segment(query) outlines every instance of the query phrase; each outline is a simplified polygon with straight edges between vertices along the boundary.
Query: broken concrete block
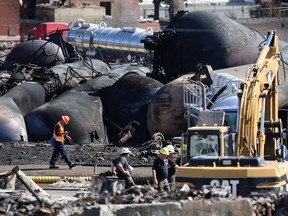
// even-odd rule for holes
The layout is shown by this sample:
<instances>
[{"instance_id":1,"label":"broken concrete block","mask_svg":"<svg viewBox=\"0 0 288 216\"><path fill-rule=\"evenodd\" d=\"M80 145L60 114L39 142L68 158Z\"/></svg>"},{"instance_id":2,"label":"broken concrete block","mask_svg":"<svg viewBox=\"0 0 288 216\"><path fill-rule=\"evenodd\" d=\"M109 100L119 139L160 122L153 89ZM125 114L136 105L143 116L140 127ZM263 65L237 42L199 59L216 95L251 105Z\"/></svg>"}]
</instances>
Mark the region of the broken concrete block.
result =
<instances>
[{"instance_id":1,"label":"broken concrete block","mask_svg":"<svg viewBox=\"0 0 288 216\"><path fill-rule=\"evenodd\" d=\"M15 190L16 176L15 174L11 174L10 172L6 172L4 173L0 173L0 189L8 189Z\"/></svg>"},{"instance_id":2,"label":"broken concrete block","mask_svg":"<svg viewBox=\"0 0 288 216\"><path fill-rule=\"evenodd\" d=\"M94 196L98 197L99 196L104 192L109 191L107 192L111 195L115 195L117 192L122 191L125 189L125 182L124 180L120 180L116 177L110 176L104 176L94 175L93 177L92 175L91 186L91 195Z\"/></svg>"}]
</instances>

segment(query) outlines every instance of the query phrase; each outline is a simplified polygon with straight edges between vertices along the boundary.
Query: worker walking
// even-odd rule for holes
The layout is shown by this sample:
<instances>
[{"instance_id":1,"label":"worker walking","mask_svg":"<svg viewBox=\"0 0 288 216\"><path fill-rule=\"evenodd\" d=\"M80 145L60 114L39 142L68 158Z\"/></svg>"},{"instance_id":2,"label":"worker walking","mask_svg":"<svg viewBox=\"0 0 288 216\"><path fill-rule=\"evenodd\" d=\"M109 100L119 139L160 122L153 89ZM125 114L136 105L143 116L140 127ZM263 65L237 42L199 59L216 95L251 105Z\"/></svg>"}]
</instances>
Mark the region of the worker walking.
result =
<instances>
[{"instance_id":1,"label":"worker walking","mask_svg":"<svg viewBox=\"0 0 288 216\"><path fill-rule=\"evenodd\" d=\"M61 120L57 122L58 123L54 126L53 137L55 140L55 145L52 156L50 162L50 169L57 169L60 167L55 165L60 155L60 153L69 167L71 169L77 165L76 163L73 163L68 154L66 148L64 144L65 139L70 140L71 140L71 138L68 134L68 132L64 130L64 125L68 124L70 119L69 116L65 116L62 116Z\"/></svg>"},{"instance_id":2,"label":"worker walking","mask_svg":"<svg viewBox=\"0 0 288 216\"><path fill-rule=\"evenodd\" d=\"M154 160L152 168L152 173L153 183L155 187L157 187L161 192L161 190L170 191L170 188L168 180L168 160L169 152L168 148L165 147L160 149L160 155Z\"/></svg>"},{"instance_id":3,"label":"worker walking","mask_svg":"<svg viewBox=\"0 0 288 216\"><path fill-rule=\"evenodd\" d=\"M175 161L174 157L175 151L175 147L172 145L170 144L165 147L169 150L168 163L168 178L167 178L170 185L171 190L175 190L175 182L176 170L178 167L178 166Z\"/></svg>"},{"instance_id":4,"label":"worker walking","mask_svg":"<svg viewBox=\"0 0 288 216\"><path fill-rule=\"evenodd\" d=\"M127 159L132 152L128 148L124 147L126 148L122 148L120 155L120 156L113 160L111 166L112 164L112 173L117 175L118 179L125 180L125 188L128 188L134 185L136 185L135 184L131 175L132 173L133 168L129 164L127 160Z\"/></svg>"}]
</instances>

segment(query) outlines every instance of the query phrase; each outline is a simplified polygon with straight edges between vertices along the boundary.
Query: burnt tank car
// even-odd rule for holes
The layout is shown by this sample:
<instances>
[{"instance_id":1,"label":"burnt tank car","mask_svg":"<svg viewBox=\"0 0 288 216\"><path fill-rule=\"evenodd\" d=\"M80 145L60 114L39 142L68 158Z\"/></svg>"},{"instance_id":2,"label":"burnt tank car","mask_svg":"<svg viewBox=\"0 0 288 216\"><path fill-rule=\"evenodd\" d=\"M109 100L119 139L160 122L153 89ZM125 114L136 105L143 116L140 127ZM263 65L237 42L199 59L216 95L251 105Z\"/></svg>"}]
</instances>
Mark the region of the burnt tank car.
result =
<instances>
[{"instance_id":1,"label":"burnt tank car","mask_svg":"<svg viewBox=\"0 0 288 216\"><path fill-rule=\"evenodd\" d=\"M142 41L147 49L154 54L154 59L152 77L163 80L170 81L184 74L195 72L200 64L211 65L214 70L251 63L257 58L259 51L258 47L265 38L264 36L255 30L246 27L224 16L218 16L212 13L203 11L189 12L180 11L162 32L155 32L152 36L148 36Z\"/></svg>"},{"instance_id":2,"label":"burnt tank car","mask_svg":"<svg viewBox=\"0 0 288 216\"><path fill-rule=\"evenodd\" d=\"M204 65L210 64L214 70L242 65L251 63L257 58L259 51L259 45L265 40L265 36L255 30L246 27L226 17L217 15L211 12L199 11L189 13L184 11L179 11L163 31L153 33L151 28L146 29L126 27L119 28L107 27L105 23L95 24L84 23L83 21L77 22L67 33L66 40L80 51L86 55L103 60L107 62L138 62L148 64L153 68L149 75L165 84L182 75L197 71L199 64Z\"/></svg>"}]
</instances>

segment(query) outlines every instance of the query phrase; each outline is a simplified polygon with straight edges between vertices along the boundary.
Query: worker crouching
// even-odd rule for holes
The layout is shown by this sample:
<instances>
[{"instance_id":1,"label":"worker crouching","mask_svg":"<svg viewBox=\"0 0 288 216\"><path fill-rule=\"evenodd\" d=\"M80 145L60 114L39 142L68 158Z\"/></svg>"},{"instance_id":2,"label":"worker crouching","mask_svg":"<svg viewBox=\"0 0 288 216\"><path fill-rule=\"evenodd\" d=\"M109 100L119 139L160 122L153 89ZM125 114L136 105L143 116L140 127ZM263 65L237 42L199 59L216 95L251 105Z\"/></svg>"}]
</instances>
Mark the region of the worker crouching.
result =
<instances>
[{"instance_id":1,"label":"worker crouching","mask_svg":"<svg viewBox=\"0 0 288 216\"><path fill-rule=\"evenodd\" d=\"M118 179L123 180L125 180L125 187L126 189L134 185L136 185L135 184L131 175L132 173L133 168L129 164L127 160L127 159L132 152L128 149L130 148L122 148L121 152L119 157L118 157L112 161L112 173L115 175L117 175Z\"/></svg>"}]
</instances>

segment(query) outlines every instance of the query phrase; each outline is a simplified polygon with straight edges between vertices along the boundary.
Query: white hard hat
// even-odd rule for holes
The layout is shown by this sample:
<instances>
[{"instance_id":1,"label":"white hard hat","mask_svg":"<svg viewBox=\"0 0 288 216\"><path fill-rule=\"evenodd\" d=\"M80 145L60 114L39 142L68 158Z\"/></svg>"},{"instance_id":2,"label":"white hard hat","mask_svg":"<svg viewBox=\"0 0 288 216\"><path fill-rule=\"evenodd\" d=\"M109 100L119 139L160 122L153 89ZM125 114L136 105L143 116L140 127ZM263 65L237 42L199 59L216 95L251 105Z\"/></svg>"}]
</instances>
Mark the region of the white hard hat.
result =
<instances>
[{"instance_id":1,"label":"white hard hat","mask_svg":"<svg viewBox=\"0 0 288 216\"><path fill-rule=\"evenodd\" d=\"M121 154L133 153L128 149L130 148L125 148L127 147L123 148L122 147Z\"/></svg>"},{"instance_id":2,"label":"white hard hat","mask_svg":"<svg viewBox=\"0 0 288 216\"><path fill-rule=\"evenodd\" d=\"M169 153L175 153L175 149L173 145L167 145L166 147L169 151Z\"/></svg>"}]
</instances>

